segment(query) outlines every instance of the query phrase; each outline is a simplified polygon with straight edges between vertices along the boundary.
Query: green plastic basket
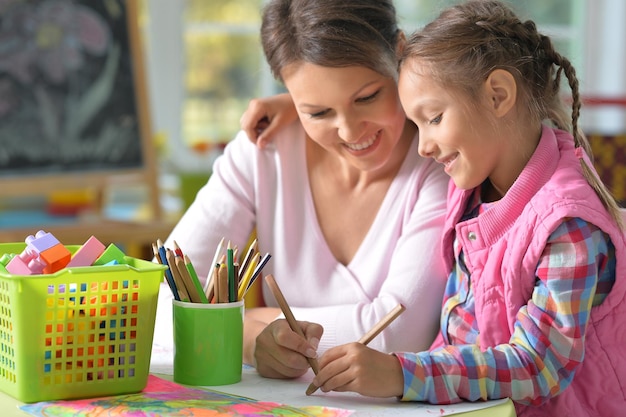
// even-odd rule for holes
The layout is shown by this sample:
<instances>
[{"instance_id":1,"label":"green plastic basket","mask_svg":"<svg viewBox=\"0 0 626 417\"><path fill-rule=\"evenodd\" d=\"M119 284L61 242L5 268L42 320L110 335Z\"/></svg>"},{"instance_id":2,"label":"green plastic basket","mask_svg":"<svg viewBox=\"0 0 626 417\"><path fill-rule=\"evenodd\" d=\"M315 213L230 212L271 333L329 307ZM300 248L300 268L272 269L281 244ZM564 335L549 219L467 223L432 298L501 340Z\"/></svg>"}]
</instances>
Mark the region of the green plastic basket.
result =
<instances>
[{"instance_id":1,"label":"green plastic basket","mask_svg":"<svg viewBox=\"0 0 626 417\"><path fill-rule=\"evenodd\" d=\"M159 286L162 279L164 266L151 262L126 256L124 264L116 265L66 268L53 274L23 276L9 274L0 263L0 390L24 402L107 396L138 392L145 388L148 376ZM9 253L21 253L26 243L0 244L0 256ZM75 252L79 246L66 246L71 252Z\"/></svg>"}]
</instances>

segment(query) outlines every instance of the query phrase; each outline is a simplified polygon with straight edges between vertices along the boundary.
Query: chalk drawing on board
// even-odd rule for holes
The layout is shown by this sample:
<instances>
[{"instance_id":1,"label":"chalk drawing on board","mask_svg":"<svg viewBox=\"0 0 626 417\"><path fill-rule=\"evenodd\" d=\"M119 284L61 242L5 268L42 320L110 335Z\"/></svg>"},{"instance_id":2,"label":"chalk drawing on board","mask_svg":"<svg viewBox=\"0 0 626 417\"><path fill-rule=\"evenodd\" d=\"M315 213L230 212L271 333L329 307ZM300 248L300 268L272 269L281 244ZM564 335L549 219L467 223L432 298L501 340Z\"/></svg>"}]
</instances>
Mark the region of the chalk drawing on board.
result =
<instances>
[{"instance_id":1,"label":"chalk drawing on board","mask_svg":"<svg viewBox=\"0 0 626 417\"><path fill-rule=\"evenodd\" d=\"M133 54L129 39L126 2L118 0L85 1L57 0L9 1L0 2L0 177L76 173L87 171L103 171L136 168L144 164L138 107L141 103L136 99L133 73Z\"/></svg>"}]
</instances>

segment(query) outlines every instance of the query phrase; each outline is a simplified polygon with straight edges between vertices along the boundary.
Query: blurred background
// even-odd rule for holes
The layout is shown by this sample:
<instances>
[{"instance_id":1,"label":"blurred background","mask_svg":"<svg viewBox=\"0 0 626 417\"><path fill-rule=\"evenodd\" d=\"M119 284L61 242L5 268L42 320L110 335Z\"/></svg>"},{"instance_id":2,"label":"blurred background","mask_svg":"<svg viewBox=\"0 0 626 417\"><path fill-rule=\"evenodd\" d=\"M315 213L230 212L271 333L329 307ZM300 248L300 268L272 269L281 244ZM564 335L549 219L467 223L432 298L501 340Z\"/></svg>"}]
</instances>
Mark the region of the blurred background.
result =
<instances>
[{"instance_id":1,"label":"blurred background","mask_svg":"<svg viewBox=\"0 0 626 417\"><path fill-rule=\"evenodd\" d=\"M165 159L163 168L178 171L207 172L222 144L233 138L239 127L239 119L250 98L270 95L283 90L273 79L264 60L258 37L263 0L145 0L144 26L147 43L147 54L150 101L155 135L161 141L161 157ZM522 18L534 20L542 31L552 37L560 53L568 57L576 67L583 97L582 126L592 140L598 168L619 200L626 200L626 29L626 3L622 0L516 0L509 2ZM408 33L420 27L436 16L440 8L459 2L452 0L394 0L402 27Z\"/></svg>"},{"instance_id":2,"label":"blurred background","mask_svg":"<svg viewBox=\"0 0 626 417\"><path fill-rule=\"evenodd\" d=\"M105 242L123 242L128 246L144 248L156 238L163 239L210 175L213 162L239 130L239 121L251 98L268 96L285 90L273 78L265 61L258 36L263 0L0 0L0 242L18 242L41 228L53 232L63 243L82 244L92 233ZM559 52L569 58L576 68L583 100L581 125L591 141L599 174L619 201L626 202L626 0L507 0L522 19L531 19L554 41ZM455 0L394 0L402 29L409 34L435 17L442 8L459 2Z\"/></svg>"}]
</instances>

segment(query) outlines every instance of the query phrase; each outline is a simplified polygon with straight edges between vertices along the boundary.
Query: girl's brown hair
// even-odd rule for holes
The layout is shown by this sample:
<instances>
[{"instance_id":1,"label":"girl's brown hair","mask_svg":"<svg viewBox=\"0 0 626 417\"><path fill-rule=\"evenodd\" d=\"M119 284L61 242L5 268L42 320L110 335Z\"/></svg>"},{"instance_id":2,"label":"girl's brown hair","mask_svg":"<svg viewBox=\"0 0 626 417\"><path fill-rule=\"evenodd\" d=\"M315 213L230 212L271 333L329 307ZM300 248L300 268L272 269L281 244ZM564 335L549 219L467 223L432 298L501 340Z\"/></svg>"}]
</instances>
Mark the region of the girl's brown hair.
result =
<instances>
[{"instance_id":1,"label":"girl's brown hair","mask_svg":"<svg viewBox=\"0 0 626 417\"><path fill-rule=\"evenodd\" d=\"M522 22L509 7L497 0L472 0L446 9L433 21L409 38L402 57L403 61L415 56L426 62L431 70L429 74L437 81L473 98L477 97L480 80L485 80L494 69L505 69L515 77L518 88L520 108L528 109L531 120L540 121L549 120L558 128L572 133L576 147L582 147L591 160L592 153L590 144L578 125L581 105L578 82L575 70L570 61L556 51L549 37L538 32L535 23L530 20ZM595 171L580 158L583 174L619 226L623 227L618 205ZM570 116L559 93L562 73L566 77L572 93L572 103Z\"/></svg>"},{"instance_id":2,"label":"girl's brown hair","mask_svg":"<svg viewBox=\"0 0 626 417\"><path fill-rule=\"evenodd\" d=\"M299 62L305 62L327 67L362 66L397 80L397 63L396 46L400 32L397 25L395 9L391 0L352 0L348 1L330 0L272 0L264 7L261 30L261 39L265 55L274 76L282 82L281 71L286 65Z\"/></svg>"}]
</instances>

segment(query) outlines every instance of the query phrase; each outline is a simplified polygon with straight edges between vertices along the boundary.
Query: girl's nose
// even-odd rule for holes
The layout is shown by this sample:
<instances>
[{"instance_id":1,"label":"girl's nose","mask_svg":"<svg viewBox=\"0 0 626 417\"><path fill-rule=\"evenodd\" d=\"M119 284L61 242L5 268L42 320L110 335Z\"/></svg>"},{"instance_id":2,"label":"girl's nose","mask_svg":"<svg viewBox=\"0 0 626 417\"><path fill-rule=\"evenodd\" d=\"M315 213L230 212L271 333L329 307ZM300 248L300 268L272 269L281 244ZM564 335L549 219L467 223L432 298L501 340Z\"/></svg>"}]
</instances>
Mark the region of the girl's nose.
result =
<instances>
[{"instance_id":1,"label":"girl's nose","mask_svg":"<svg viewBox=\"0 0 626 417\"><path fill-rule=\"evenodd\" d=\"M420 156L425 157L432 157L433 154L436 148L435 142L426 138L426 136L421 134L421 132L417 134L419 138L418 145L418 152Z\"/></svg>"}]
</instances>

